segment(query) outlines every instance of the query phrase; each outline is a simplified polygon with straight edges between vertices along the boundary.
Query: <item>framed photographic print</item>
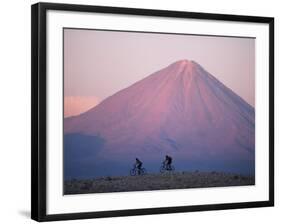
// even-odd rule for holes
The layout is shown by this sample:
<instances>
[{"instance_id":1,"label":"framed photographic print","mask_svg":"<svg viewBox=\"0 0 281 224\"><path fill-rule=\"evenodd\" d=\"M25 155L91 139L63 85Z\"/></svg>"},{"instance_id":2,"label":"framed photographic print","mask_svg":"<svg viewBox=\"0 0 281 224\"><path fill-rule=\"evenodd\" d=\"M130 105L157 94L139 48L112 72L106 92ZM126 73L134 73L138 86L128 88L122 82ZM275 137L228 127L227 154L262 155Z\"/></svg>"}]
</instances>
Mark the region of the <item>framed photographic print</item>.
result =
<instances>
[{"instance_id":1,"label":"framed photographic print","mask_svg":"<svg viewBox=\"0 0 281 224\"><path fill-rule=\"evenodd\" d=\"M274 206L274 18L143 9L45 3L32 4L32 220L45 221L198 211L269 206Z\"/></svg>"}]
</instances>

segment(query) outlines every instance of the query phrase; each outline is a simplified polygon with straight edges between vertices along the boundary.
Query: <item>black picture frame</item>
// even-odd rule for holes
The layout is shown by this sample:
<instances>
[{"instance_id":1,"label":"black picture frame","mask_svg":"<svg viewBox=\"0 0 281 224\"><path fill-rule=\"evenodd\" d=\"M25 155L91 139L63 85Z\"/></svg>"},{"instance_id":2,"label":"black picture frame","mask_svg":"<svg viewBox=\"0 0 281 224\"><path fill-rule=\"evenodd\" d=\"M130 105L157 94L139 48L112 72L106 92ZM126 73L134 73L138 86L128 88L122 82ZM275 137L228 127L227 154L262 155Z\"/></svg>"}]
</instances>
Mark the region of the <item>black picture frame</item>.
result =
<instances>
[{"instance_id":1,"label":"black picture frame","mask_svg":"<svg viewBox=\"0 0 281 224\"><path fill-rule=\"evenodd\" d=\"M199 211L261 207L274 206L274 18L270 17L263 17L202 13L178 11L171 11L131 8L108 7L83 5L47 3L38 3L32 5L31 18L31 39L32 43L31 52L31 69L32 85L31 94L32 92L31 119L32 134L31 173L32 177L31 184L31 218L37 221L47 221L79 219L108 217L125 216L154 214L171 213ZM48 10L57 10L81 12L85 12L89 13L94 12L129 15L183 18L244 22L262 23L269 25L269 109L269 190L269 200L265 201L246 202L238 203L212 204L205 205L166 207L108 211L59 214L54 214L50 215L46 213L46 143L47 145L46 136L47 121L46 112L46 71L47 67L46 58L46 35L46 14Z\"/></svg>"}]
</instances>

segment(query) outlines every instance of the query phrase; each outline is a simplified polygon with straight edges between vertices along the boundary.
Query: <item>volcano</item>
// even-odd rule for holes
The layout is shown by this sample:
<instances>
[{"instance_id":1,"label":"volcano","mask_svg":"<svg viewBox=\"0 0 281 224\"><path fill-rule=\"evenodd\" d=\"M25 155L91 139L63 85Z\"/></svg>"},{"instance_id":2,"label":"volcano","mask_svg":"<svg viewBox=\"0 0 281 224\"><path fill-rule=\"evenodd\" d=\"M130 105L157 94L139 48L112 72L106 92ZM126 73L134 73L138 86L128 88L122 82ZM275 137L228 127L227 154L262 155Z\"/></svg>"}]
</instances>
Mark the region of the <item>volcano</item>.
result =
<instances>
[{"instance_id":1,"label":"volcano","mask_svg":"<svg viewBox=\"0 0 281 224\"><path fill-rule=\"evenodd\" d=\"M136 157L143 161L143 165L151 172L157 172L165 154L172 155L176 170L201 170L230 172L254 174L255 170L255 109L204 69L197 62L186 60L180 60L154 73L107 98L98 105L82 114L64 119L64 174L66 179L93 177L108 175L127 175Z\"/></svg>"}]
</instances>

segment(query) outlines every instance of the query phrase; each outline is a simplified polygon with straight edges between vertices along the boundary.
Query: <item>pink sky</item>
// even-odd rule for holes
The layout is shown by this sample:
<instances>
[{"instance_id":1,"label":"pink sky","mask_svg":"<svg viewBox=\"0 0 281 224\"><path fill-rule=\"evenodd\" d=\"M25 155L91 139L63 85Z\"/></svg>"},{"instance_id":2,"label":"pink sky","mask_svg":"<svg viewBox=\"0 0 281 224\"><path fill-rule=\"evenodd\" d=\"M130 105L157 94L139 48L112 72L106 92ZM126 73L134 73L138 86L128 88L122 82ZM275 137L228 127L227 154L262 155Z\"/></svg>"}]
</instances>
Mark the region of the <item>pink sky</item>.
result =
<instances>
[{"instance_id":1,"label":"pink sky","mask_svg":"<svg viewBox=\"0 0 281 224\"><path fill-rule=\"evenodd\" d=\"M194 60L236 93L252 106L254 106L255 98L255 39L249 38L216 37L204 36L182 35L123 32L70 29L64 29L64 87L65 101L64 105L65 117L76 115L86 111L100 102L109 96L158 70L163 68L176 61L183 59Z\"/></svg>"},{"instance_id":2,"label":"pink sky","mask_svg":"<svg viewBox=\"0 0 281 224\"><path fill-rule=\"evenodd\" d=\"M81 113L86 111L99 103L99 99L97 97L93 96L65 96L64 99L64 116L66 117L78 115Z\"/></svg>"}]
</instances>

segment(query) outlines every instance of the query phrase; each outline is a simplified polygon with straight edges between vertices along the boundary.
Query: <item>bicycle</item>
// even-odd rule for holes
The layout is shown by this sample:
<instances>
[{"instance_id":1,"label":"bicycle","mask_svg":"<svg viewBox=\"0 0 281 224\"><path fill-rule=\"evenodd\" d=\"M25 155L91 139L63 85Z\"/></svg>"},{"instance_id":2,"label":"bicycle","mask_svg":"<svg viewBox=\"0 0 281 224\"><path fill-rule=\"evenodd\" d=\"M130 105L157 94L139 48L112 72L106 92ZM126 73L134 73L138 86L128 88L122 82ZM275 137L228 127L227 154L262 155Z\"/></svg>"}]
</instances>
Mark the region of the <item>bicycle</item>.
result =
<instances>
[{"instance_id":1,"label":"bicycle","mask_svg":"<svg viewBox=\"0 0 281 224\"><path fill-rule=\"evenodd\" d=\"M139 169L136 167L132 168L130 171L130 175L132 176L141 175L145 175L147 172L145 168L141 168Z\"/></svg>"},{"instance_id":2,"label":"bicycle","mask_svg":"<svg viewBox=\"0 0 281 224\"><path fill-rule=\"evenodd\" d=\"M175 167L173 165L169 165L164 163L163 162L160 168L160 173L163 173L167 171L171 172L175 170Z\"/></svg>"}]
</instances>

